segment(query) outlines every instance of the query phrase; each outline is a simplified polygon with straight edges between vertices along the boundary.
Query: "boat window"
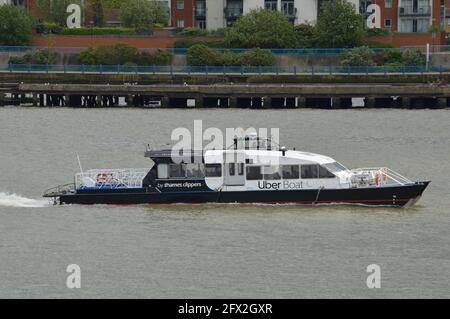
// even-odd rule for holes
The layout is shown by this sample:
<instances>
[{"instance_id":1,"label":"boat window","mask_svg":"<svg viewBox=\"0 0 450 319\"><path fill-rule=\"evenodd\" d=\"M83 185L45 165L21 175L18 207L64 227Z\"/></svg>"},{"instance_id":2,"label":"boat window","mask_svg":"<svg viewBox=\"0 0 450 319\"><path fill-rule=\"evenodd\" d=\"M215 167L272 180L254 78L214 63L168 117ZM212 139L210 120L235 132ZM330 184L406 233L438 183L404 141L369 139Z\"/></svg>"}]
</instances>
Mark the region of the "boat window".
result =
<instances>
[{"instance_id":1,"label":"boat window","mask_svg":"<svg viewBox=\"0 0 450 319\"><path fill-rule=\"evenodd\" d=\"M247 175L246 179L249 180L260 180L262 179L261 166L247 166L246 169L246 175Z\"/></svg>"},{"instance_id":2,"label":"boat window","mask_svg":"<svg viewBox=\"0 0 450 319\"><path fill-rule=\"evenodd\" d=\"M329 163L322 165L326 168L331 172L335 173L338 172L343 171L347 171L348 169L344 166L341 164L337 162L331 162L333 163Z\"/></svg>"},{"instance_id":3,"label":"boat window","mask_svg":"<svg viewBox=\"0 0 450 319\"><path fill-rule=\"evenodd\" d=\"M238 174L239 176L243 176L244 174L244 163L239 163L237 164L238 170Z\"/></svg>"},{"instance_id":4,"label":"boat window","mask_svg":"<svg viewBox=\"0 0 450 319\"><path fill-rule=\"evenodd\" d=\"M282 167L282 171L283 179L299 179L299 165L283 165Z\"/></svg>"},{"instance_id":5,"label":"boat window","mask_svg":"<svg viewBox=\"0 0 450 319\"><path fill-rule=\"evenodd\" d=\"M184 164L170 164L169 174L170 178L185 178L186 176L186 165Z\"/></svg>"},{"instance_id":6,"label":"boat window","mask_svg":"<svg viewBox=\"0 0 450 319\"><path fill-rule=\"evenodd\" d=\"M304 179L313 179L318 178L318 174L319 168L318 170L318 165L302 165L301 168L301 178Z\"/></svg>"},{"instance_id":7,"label":"boat window","mask_svg":"<svg viewBox=\"0 0 450 319\"><path fill-rule=\"evenodd\" d=\"M263 175L265 180L277 180L281 179L280 168L279 166L264 166L263 171L264 169L264 173Z\"/></svg>"},{"instance_id":8,"label":"boat window","mask_svg":"<svg viewBox=\"0 0 450 319\"><path fill-rule=\"evenodd\" d=\"M186 177L189 178L204 178L204 165L202 164L186 164Z\"/></svg>"},{"instance_id":9,"label":"boat window","mask_svg":"<svg viewBox=\"0 0 450 319\"><path fill-rule=\"evenodd\" d=\"M228 163L228 172L229 176L233 176L236 175L235 172L235 163Z\"/></svg>"},{"instance_id":10,"label":"boat window","mask_svg":"<svg viewBox=\"0 0 450 319\"><path fill-rule=\"evenodd\" d=\"M169 168L167 164L159 164L157 167L157 175L159 179L167 179L169 176Z\"/></svg>"},{"instance_id":11,"label":"boat window","mask_svg":"<svg viewBox=\"0 0 450 319\"><path fill-rule=\"evenodd\" d=\"M335 176L334 174L329 171L324 167L323 166L319 166L319 178L334 178Z\"/></svg>"},{"instance_id":12,"label":"boat window","mask_svg":"<svg viewBox=\"0 0 450 319\"><path fill-rule=\"evenodd\" d=\"M205 176L208 177L221 177L222 175L222 168L221 164L205 164Z\"/></svg>"}]
</instances>

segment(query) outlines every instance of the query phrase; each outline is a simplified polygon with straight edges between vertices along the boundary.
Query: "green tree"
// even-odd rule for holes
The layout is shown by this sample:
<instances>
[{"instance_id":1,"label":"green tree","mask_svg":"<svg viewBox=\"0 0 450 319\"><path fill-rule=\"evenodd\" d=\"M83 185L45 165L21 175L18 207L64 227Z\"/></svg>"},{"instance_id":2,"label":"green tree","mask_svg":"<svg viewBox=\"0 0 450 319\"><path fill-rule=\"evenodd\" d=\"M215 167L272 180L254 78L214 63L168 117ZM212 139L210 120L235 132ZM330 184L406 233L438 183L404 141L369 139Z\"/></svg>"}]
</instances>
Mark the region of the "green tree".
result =
<instances>
[{"instance_id":1,"label":"green tree","mask_svg":"<svg viewBox=\"0 0 450 319\"><path fill-rule=\"evenodd\" d=\"M295 47L296 42L296 38L293 25L288 20L281 12L269 10L261 9L259 10L253 10L249 13L239 18L232 27L228 28L225 32L225 41L229 47L233 47L252 48L256 47L265 48L288 48Z\"/></svg>"},{"instance_id":2,"label":"green tree","mask_svg":"<svg viewBox=\"0 0 450 319\"><path fill-rule=\"evenodd\" d=\"M316 46L321 47L333 47L337 48L342 47L354 47L360 45L365 34L365 31L363 27L363 18L361 14L357 13L355 6L346 0L335 0L333 1L327 1L323 3L321 10L315 29L314 41Z\"/></svg>"},{"instance_id":3,"label":"green tree","mask_svg":"<svg viewBox=\"0 0 450 319\"><path fill-rule=\"evenodd\" d=\"M168 13L167 9L161 2L153 0L124 0L121 6L121 17L123 22L126 27L132 27L138 30L144 30L149 29L156 23L167 24L168 20Z\"/></svg>"},{"instance_id":4,"label":"green tree","mask_svg":"<svg viewBox=\"0 0 450 319\"><path fill-rule=\"evenodd\" d=\"M24 45L29 44L32 34L34 24L34 20L27 12L23 7L10 5L2 5L0 8L0 45Z\"/></svg>"},{"instance_id":5,"label":"green tree","mask_svg":"<svg viewBox=\"0 0 450 319\"><path fill-rule=\"evenodd\" d=\"M77 4L82 6L82 0L37 0L36 2L37 6L43 14L46 21L54 22L62 25L66 25L68 15L67 11L67 7L71 4ZM82 11L83 13L83 8Z\"/></svg>"},{"instance_id":6,"label":"green tree","mask_svg":"<svg viewBox=\"0 0 450 319\"><path fill-rule=\"evenodd\" d=\"M104 23L104 17L103 4L103 0L90 0L90 4L93 12L93 18L95 26L102 26Z\"/></svg>"}]
</instances>

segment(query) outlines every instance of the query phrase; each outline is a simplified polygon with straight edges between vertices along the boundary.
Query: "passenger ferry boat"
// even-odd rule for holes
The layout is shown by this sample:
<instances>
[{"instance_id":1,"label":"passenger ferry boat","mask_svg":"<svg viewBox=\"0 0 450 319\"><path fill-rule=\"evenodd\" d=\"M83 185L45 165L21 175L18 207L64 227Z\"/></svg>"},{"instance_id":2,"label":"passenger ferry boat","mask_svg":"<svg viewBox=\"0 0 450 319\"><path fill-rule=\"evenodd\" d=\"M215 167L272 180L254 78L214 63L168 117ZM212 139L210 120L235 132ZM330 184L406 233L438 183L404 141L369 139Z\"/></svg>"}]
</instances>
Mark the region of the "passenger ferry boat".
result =
<instances>
[{"instance_id":1,"label":"passenger ferry boat","mask_svg":"<svg viewBox=\"0 0 450 319\"><path fill-rule=\"evenodd\" d=\"M176 154L171 150L147 150L144 155L153 161L153 167L144 169L113 169L91 170L76 174L73 183L57 187L45 192L44 197L54 198L55 203L66 204L156 204L183 203L259 203L282 204L286 203L309 204L353 204L373 206L385 206L408 207L417 202L430 182L426 181L414 182L394 171L384 167L349 169L328 156L271 146L271 139L262 139L255 136L248 136L244 138L235 138L234 143L229 149L217 150L192 150L187 154Z\"/></svg>"}]
</instances>

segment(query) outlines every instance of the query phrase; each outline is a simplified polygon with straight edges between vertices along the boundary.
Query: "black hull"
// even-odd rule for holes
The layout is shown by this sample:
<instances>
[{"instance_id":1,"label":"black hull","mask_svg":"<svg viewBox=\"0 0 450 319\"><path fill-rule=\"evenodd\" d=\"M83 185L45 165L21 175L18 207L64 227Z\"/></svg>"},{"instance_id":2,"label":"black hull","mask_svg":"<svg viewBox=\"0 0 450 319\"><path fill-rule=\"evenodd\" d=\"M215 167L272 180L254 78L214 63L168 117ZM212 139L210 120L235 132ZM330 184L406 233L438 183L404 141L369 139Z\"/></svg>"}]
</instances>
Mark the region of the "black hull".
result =
<instances>
[{"instance_id":1,"label":"black hull","mask_svg":"<svg viewBox=\"0 0 450 319\"><path fill-rule=\"evenodd\" d=\"M60 204L111 204L115 205L150 204L199 203L258 203L281 204L286 203L309 204L352 204L374 206L391 206L400 207L413 205L420 197L430 182L418 182L410 185L363 188L308 190L264 191L225 192L209 191L174 192L156 192L146 189L119 191L112 190L108 191L101 190L79 191L73 194L60 195Z\"/></svg>"}]
</instances>

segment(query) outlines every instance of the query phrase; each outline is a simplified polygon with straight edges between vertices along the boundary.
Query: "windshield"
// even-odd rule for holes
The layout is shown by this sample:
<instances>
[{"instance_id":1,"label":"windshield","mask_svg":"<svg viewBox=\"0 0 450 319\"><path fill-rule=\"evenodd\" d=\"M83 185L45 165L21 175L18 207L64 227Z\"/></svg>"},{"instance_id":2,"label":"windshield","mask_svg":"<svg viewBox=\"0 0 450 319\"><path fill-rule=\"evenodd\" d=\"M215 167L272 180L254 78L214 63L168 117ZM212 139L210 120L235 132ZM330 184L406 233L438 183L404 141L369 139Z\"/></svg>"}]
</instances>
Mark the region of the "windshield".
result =
<instances>
[{"instance_id":1,"label":"windshield","mask_svg":"<svg viewBox=\"0 0 450 319\"><path fill-rule=\"evenodd\" d=\"M347 171L348 169L344 166L341 164L337 162L331 162L333 163L329 163L322 165L326 168L330 171L330 172L335 173L343 171Z\"/></svg>"}]
</instances>

